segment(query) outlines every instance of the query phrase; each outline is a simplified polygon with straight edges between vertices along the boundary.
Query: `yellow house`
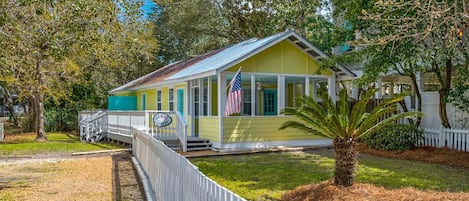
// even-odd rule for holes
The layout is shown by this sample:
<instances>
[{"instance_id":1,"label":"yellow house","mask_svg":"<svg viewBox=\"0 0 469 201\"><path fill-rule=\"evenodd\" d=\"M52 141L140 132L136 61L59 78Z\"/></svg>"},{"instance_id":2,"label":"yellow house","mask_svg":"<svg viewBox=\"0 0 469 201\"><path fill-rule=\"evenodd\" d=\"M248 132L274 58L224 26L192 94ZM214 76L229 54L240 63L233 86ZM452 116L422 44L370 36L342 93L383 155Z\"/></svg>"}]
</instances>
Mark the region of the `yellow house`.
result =
<instances>
[{"instance_id":1,"label":"yellow house","mask_svg":"<svg viewBox=\"0 0 469 201\"><path fill-rule=\"evenodd\" d=\"M294 129L278 130L281 123L295 117L285 116L279 113L284 107L295 106L295 97L306 95L316 96L318 91L325 90L334 98L336 93L336 80L349 78L355 76L352 72L341 66L328 69L320 69L319 62L328 56L293 31L287 31L262 39L252 39L207 53L200 56L175 62L113 90L110 93L116 96L131 96L136 97L137 110L148 110L179 111L189 123L188 135L210 140L215 149L234 149L267 148L282 146L302 146L331 144L330 140L299 131ZM241 112L234 116L225 116L225 107L230 82L239 69L241 74Z\"/></svg>"}]
</instances>

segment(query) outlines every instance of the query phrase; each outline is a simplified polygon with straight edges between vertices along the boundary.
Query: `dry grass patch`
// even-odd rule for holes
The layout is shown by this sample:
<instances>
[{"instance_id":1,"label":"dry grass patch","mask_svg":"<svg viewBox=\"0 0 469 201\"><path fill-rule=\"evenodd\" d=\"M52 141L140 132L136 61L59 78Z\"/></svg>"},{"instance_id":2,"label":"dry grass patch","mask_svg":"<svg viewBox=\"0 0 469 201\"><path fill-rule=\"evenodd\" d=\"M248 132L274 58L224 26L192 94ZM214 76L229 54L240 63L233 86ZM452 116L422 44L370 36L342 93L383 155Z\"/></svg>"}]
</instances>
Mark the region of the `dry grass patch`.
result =
<instances>
[{"instance_id":1,"label":"dry grass patch","mask_svg":"<svg viewBox=\"0 0 469 201\"><path fill-rule=\"evenodd\" d=\"M0 166L0 200L33 200L38 201L61 200L112 200L112 168L113 162L110 156L105 157L91 158L84 158L69 160L63 160L56 162L12 164L4 165Z\"/></svg>"}]
</instances>

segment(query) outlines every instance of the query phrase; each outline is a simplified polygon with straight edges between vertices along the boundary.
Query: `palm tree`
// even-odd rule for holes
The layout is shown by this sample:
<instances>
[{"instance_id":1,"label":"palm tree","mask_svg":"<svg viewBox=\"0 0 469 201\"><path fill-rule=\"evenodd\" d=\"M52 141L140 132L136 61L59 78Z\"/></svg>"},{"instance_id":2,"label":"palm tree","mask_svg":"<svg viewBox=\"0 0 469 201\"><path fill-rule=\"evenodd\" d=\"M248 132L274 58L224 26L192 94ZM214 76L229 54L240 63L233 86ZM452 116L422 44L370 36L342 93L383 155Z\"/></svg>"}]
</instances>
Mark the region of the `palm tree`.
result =
<instances>
[{"instance_id":1,"label":"palm tree","mask_svg":"<svg viewBox=\"0 0 469 201\"><path fill-rule=\"evenodd\" d=\"M361 136L366 135L387 125L395 123L399 119L419 116L423 115L418 112L412 112L396 113L397 108L396 105L403 97L398 97L386 99L378 105L370 112L366 112L367 104L369 100L373 95L376 90L370 90L354 105L349 105L347 94L344 90L340 94L340 98L335 104L327 94L321 95L322 103L318 103L312 97L306 96L300 97L296 99L301 106L285 108L283 114L296 116L301 121L287 121L283 123L279 129L284 129L288 127L296 128L312 134L332 139L336 157L335 166L335 185L347 187L353 185L354 181L355 167L358 153L355 146L357 138ZM389 114L394 114L381 121L380 119Z\"/></svg>"}]
</instances>

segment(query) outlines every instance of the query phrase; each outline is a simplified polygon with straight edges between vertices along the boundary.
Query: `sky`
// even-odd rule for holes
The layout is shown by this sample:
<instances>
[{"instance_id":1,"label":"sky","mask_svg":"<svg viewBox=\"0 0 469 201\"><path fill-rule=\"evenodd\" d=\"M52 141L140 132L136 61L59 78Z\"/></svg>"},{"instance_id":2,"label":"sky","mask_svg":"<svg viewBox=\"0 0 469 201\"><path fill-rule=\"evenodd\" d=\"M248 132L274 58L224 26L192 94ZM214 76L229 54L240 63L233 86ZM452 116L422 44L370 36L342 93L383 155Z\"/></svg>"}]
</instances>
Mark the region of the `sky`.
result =
<instances>
[{"instance_id":1,"label":"sky","mask_svg":"<svg viewBox=\"0 0 469 201\"><path fill-rule=\"evenodd\" d=\"M156 4L151 0L144 0L143 3L144 1L142 8L144 16L143 15L144 19L148 19L149 15L153 12L153 8L157 7L156 6Z\"/></svg>"}]
</instances>

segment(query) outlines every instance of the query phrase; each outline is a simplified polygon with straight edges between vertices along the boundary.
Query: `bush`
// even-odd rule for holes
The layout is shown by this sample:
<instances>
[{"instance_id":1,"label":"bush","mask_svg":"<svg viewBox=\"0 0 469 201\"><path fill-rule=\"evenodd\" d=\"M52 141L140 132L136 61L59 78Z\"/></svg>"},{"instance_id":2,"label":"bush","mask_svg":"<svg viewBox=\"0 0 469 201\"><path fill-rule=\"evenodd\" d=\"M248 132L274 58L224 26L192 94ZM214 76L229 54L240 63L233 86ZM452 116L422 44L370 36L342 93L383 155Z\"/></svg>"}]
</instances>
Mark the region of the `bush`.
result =
<instances>
[{"instance_id":1,"label":"bush","mask_svg":"<svg viewBox=\"0 0 469 201\"><path fill-rule=\"evenodd\" d=\"M399 150L401 151L410 149L415 147L418 142L423 139L423 130L413 125L394 124L385 127L375 132L365 136L361 137L361 141L370 148L382 150L393 151Z\"/></svg>"}]
</instances>

